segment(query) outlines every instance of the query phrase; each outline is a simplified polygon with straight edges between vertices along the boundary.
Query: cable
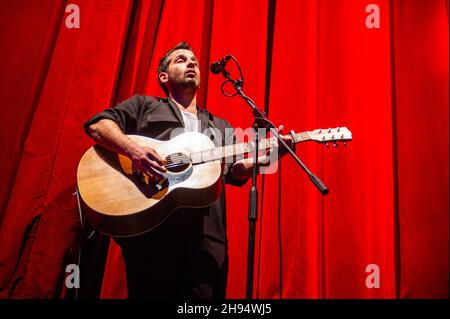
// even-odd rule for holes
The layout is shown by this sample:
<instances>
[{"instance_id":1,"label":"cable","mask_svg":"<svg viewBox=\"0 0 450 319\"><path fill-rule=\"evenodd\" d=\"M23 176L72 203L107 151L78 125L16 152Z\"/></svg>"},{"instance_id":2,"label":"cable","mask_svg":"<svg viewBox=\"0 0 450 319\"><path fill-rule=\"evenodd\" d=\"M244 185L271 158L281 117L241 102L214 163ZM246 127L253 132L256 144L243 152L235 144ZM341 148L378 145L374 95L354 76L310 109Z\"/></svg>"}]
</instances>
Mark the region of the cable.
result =
<instances>
[{"instance_id":1,"label":"cable","mask_svg":"<svg viewBox=\"0 0 450 319\"><path fill-rule=\"evenodd\" d=\"M261 203L260 208L261 206L260 213L260 228L259 237L258 248L259 246L258 255L258 265L257 280L256 295L256 299L259 299L260 278L261 262L261 254L262 250L261 248L263 229L263 209L264 201L265 179L265 175L262 175L261 190Z\"/></svg>"},{"instance_id":2,"label":"cable","mask_svg":"<svg viewBox=\"0 0 450 319\"><path fill-rule=\"evenodd\" d=\"M278 212L277 210L278 216L278 231L279 253L279 291L280 299L283 299L282 293L283 281L283 265L282 260L283 262L282 253L282 246L281 225L281 204L282 188L281 177L282 171L282 167L280 158L280 154L277 155L279 156L278 163Z\"/></svg>"},{"instance_id":3,"label":"cable","mask_svg":"<svg viewBox=\"0 0 450 319\"><path fill-rule=\"evenodd\" d=\"M236 80L236 83L238 83L240 88L242 89L244 85L244 77L242 71L238 62L234 56L232 55L230 55L230 57L235 63L239 71L240 77L240 78ZM237 95L238 94L237 90L234 94L229 94L225 92L224 88L225 84L229 82L232 83L232 81L228 79L224 81L221 86L221 93L227 97L233 97Z\"/></svg>"},{"instance_id":4,"label":"cable","mask_svg":"<svg viewBox=\"0 0 450 319\"><path fill-rule=\"evenodd\" d=\"M240 75L241 89L243 88L244 84L244 77L242 71L238 62L232 54L231 57L235 62L238 68ZM238 80L239 82L239 79Z\"/></svg>"},{"instance_id":5,"label":"cable","mask_svg":"<svg viewBox=\"0 0 450 319\"><path fill-rule=\"evenodd\" d=\"M226 93L224 87L227 82L228 82L232 83L231 82L230 80L226 80L222 83L221 88L221 90L222 94L226 96L227 97L233 97L237 95L239 93L235 92L234 94L230 94Z\"/></svg>"},{"instance_id":6,"label":"cable","mask_svg":"<svg viewBox=\"0 0 450 319\"><path fill-rule=\"evenodd\" d=\"M83 214L81 206L81 202L80 200L78 186L76 188L75 194L77 198L78 209L80 220L81 227L83 231L82 233L85 238L87 239L91 239L95 232L95 230L92 230L90 234L88 236L86 230L87 229L84 223Z\"/></svg>"}]
</instances>

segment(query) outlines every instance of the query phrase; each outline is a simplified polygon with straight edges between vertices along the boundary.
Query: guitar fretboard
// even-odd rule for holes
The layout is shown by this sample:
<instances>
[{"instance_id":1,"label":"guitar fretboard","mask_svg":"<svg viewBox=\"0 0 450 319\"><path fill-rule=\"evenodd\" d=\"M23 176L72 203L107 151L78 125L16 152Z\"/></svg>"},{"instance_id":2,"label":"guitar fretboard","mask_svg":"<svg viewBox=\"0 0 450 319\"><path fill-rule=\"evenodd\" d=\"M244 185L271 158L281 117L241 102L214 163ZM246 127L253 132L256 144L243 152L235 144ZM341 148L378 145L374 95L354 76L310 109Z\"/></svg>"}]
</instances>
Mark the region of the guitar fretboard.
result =
<instances>
[{"instance_id":1,"label":"guitar fretboard","mask_svg":"<svg viewBox=\"0 0 450 319\"><path fill-rule=\"evenodd\" d=\"M193 164L198 164L218 160L225 158L240 156L245 154L255 152L255 142L249 142L247 143L243 143L228 145L204 151L193 153L191 155L191 160ZM276 137L271 137L273 138L262 139L259 143L258 149L262 151L268 149L277 145L277 141ZM308 132L300 132L302 133L295 134L293 139L295 143L306 141L310 139Z\"/></svg>"}]
</instances>

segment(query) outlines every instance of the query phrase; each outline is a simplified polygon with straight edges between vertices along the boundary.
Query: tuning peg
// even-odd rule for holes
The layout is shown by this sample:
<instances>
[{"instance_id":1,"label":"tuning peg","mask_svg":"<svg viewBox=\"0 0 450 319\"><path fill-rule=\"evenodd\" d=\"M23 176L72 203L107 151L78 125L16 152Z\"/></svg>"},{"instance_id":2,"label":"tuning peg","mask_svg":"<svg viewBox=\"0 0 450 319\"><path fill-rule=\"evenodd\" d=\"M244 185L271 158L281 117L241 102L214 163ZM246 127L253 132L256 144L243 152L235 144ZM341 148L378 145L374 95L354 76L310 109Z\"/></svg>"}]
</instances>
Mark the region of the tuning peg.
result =
<instances>
[{"instance_id":1,"label":"tuning peg","mask_svg":"<svg viewBox=\"0 0 450 319\"><path fill-rule=\"evenodd\" d=\"M335 142L334 141L333 145L336 149L337 148L340 146Z\"/></svg>"},{"instance_id":2,"label":"tuning peg","mask_svg":"<svg viewBox=\"0 0 450 319\"><path fill-rule=\"evenodd\" d=\"M340 132L340 127L335 128L337 129L337 132Z\"/></svg>"},{"instance_id":3,"label":"tuning peg","mask_svg":"<svg viewBox=\"0 0 450 319\"><path fill-rule=\"evenodd\" d=\"M332 129L330 128L329 127L328 133L331 133Z\"/></svg>"}]
</instances>

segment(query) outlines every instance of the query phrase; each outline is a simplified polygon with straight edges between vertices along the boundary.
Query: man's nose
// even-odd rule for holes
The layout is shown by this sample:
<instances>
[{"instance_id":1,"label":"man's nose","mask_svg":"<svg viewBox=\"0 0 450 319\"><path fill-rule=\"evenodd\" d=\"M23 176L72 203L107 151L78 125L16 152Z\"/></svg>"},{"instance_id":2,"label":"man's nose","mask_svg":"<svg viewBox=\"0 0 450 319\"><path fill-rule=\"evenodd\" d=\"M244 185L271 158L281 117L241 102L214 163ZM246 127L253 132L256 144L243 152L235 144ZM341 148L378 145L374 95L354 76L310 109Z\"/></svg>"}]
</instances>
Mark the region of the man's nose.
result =
<instances>
[{"instance_id":1,"label":"man's nose","mask_svg":"<svg viewBox=\"0 0 450 319\"><path fill-rule=\"evenodd\" d=\"M187 65L189 67L195 67L197 64L195 60L193 60L189 59Z\"/></svg>"}]
</instances>

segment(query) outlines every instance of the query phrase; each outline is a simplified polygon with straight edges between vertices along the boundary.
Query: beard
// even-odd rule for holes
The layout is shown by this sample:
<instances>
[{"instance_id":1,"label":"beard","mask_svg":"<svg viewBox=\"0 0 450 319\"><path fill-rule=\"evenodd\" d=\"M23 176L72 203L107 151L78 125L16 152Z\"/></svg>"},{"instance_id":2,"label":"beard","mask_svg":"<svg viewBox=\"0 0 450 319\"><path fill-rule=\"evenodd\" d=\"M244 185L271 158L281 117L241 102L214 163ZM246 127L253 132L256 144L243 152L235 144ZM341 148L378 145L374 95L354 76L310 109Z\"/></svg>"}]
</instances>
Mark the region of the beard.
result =
<instances>
[{"instance_id":1,"label":"beard","mask_svg":"<svg viewBox=\"0 0 450 319\"><path fill-rule=\"evenodd\" d=\"M198 89L200 85L200 81L198 77L194 77L196 78L187 78L183 79L182 83L181 83L184 88L187 89L191 88L192 89Z\"/></svg>"},{"instance_id":2,"label":"beard","mask_svg":"<svg viewBox=\"0 0 450 319\"><path fill-rule=\"evenodd\" d=\"M171 83L172 81L174 87L177 87L185 89L198 89L200 85L200 77L201 76L197 75L194 77L189 77L183 74L183 75L176 76L172 78L171 79Z\"/></svg>"}]
</instances>

